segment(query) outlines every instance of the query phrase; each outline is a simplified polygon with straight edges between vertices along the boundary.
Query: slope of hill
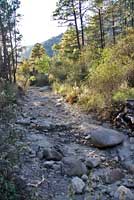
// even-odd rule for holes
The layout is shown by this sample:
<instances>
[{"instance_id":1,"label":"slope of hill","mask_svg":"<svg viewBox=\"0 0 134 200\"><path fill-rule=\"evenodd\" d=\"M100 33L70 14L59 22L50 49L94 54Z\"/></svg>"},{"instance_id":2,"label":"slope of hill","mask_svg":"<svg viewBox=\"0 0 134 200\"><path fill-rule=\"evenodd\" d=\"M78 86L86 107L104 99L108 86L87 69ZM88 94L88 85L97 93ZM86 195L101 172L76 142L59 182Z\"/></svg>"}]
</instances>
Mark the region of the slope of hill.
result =
<instances>
[{"instance_id":1,"label":"slope of hill","mask_svg":"<svg viewBox=\"0 0 134 200\"><path fill-rule=\"evenodd\" d=\"M53 52L52 48L54 44L58 44L61 40L63 34L61 34L55 37L52 37L52 38L42 43L45 49L46 49L46 53L50 56L52 57L53 56Z\"/></svg>"},{"instance_id":2,"label":"slope of hill","mask_svg":"<svg viewBox=\"0 0 134 200\"><path fill-rule=\"evenodd\" d=\"M42 42L42 46L43 45L45 49L47 54L51 57L53 56L53 52L52 48L54 44L58 44L61 40L63 34L61 34L57 36L51 38L46 41ZM25 47L22 54L22 58L29 58L30 55L33 47L33 45Z\"/></svg>"}]
</instances>

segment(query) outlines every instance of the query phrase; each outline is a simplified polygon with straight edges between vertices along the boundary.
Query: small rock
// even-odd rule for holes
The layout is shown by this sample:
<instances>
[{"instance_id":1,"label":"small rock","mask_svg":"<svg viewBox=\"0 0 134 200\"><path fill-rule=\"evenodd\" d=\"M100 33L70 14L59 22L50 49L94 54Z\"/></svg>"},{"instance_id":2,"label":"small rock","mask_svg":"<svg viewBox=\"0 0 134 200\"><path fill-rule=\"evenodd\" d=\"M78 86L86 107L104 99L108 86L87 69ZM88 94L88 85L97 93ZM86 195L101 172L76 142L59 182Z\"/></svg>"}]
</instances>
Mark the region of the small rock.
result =
<instances>
[{"instance_id":1,"label":"small rock","mask_svg":"<svg viewBox=\"0 0 134 200\"><path fill-rule=\"evenodd\" d=\"M115 156L113 159L113 161L119 162L119 160L118 156Z\"/></svg>"},{"instance_id":2,"label":"small rock","mask_svg":"<svg viewBox=\"0 0 134 200\"><path fill-rule=\"evenodd\" d=\"M114 200L134 200L134 195L131 191L130 189L129 189L124 186L120 186L117 190L114 195Z\"/></svg>"},{"instance_id":3,"label":"small rock","mask_svg":"<svg viewBox=\"0 0 134 200\"><path fill-rule=\"evenodd\" d=\"M46 121L37 122L36 125L36 129L41 131L48 130L53 130L55 127L55 125L51 123L51 122L46 120Z\"/></svg>"},{"instance_id":4,"label":"small rock","mask_svg":"<svg viewBox=\"0 0 134 200\"><path fill-rule=\"evenodd\" d=\"M131 173L134 174L134 165L133 161L126 161L124 164L124 165L126 169L127 170Z\"/></svg>"},{"instance_id":5,"label":"small rock","mask_svg":"<svg viewBox=\"0 0 134 200\"><path fill-rule=\"evenodd\" d=\"M44 149L43 152L43 158L45 158L47 160L60 161L62 158L62 154L57 151L54 149Z\"/></svg>"},{"instance_id":6,"label":"small rock","mask_svg":"<svg viewBox=\"0 0 134 200\"><path fill-rule=\"evenodd\" d=\"M83 174L81 178L85 183L88 179L88 176L85 174Z\"/></svg>"},{"instance_id":7,"label":"small rock","mask_svg":"<svg viewBox=\"0 0 134 200\"><path fill-rule=\"evenodd\" d=\"M91 139L91 135L90 134L86 136L85 139L87 140Z\"/></svg>"},{"instance_id":8,"label":"small rock","mask_svg":"<svg viewBox=\"0 0 134 200\"><path fill-rule=\"evenodd\" d=\"M92 182L99 182L100 180L99 176L95 174L94 173L91 177Z\"/></svg>"},{"instance_id":9,"label":"small rock","mask_svg":"<svg viewBox=\"0 0 134 200\"><path fill-rule=\"evenodd\" d=\"M44 158L43 151L39 150L41 151L37 151L36 154L36 156L41 160Z\"/></svg>"},{"instance_id":10,"label":"small rock","mask_svg":"<svg viewBox=\"0 0 134 200\"><path fill-rule=\"evenodd\" d=\"M134 137L130 137L130 143L133 144L134 144Z\"/></svg>"},{"instance_id":11,"label":"small rock","mask_svg":"<svg viewBox=\"0 0 134 200\"><path fill-rule=\"evenodd\" d=\"M31 122L31 120L29 119L19 119L21 120L17 120L16 123L16 124L20 124L25 126L29 126Z\"/></svg>"},{"instance_id":12,"label":"small rock","mask_svg":"<svg viewBox=\"0 0 134 200\"><path fill-rule=\"evenodd\" d=\"M46 90L50 90L52 88L49 86L43 86L45 87L41 87L39 90L39 92L45 92Z\"/></svg>"},{"instance_id":13,"label":"small rock","mask_svg":"<svg viewBox=\"0 0 134 200\"><path fill-rule=\"evenodd\" d=\"M61 104L60 102L56 104L56 107L59 107L63 105Z\"/></svg>"},{"instance_id":14,"label":"small rock","mask_svg":"<svg viewBox=\"0 0 134 200\"><path fill-rule=\"evenodd\" d=\"M85 186L85 182L84 184L83 180L78 177L74 177L71 182L72 182L72 187L75 193L75 194L79 194L83 193Z\"/></svg>"},{"instance_id":15,"label":"small rock","mask_svg":"<svg viewBox=\"0 0 134 200\"><path fill-rule=\"evenodd\" d=\"M132 143L130 146L130 150L133 151L134 151L134 145Z\"/></svg>"},{"instance_id":16,"label":"small rock","mask_svg":"<svg viewBox=\"0 0 134 200\"><path fill-rule=\"evenodd\" d=\"M101 161L99 157L93 158L89 158L91 157L87 158L85 163L88 168L93 168L97 167L100 163Z\"/></svg>"},{"instance_id":17,"label":"small rock","mask_svg":"<svg viewBox=\"0 0 134 200\"><path fill-rule=\"evenodd\" d=\"M101 156L101 160L102 162L106 161L106 158L103 156Z\"/></svg>"},{"instance_id":18,"label":"small rock","mask_svg":"<svg viewBox=\"0 0 134 200\"><path fill-rule=\"evenodd\" d=\"M50 169L48 168L53 168L55 162L53 161L48 161L44 162L44 167Z\"/></svg>"},{"instance_id":19,"label":"small rock","mask_svg":"<svg viewBox=\"0 0 134 200\"><path fill-rule=\"evenodd\" d=\"M68 158L63 158L62 161L62 172L67 175L70 176L77 176L81 177L83 174L87 174L87 169L84 163L80 160L78 160L74 158L70 158L66 157Z\"/></svg>"}]
</instances>

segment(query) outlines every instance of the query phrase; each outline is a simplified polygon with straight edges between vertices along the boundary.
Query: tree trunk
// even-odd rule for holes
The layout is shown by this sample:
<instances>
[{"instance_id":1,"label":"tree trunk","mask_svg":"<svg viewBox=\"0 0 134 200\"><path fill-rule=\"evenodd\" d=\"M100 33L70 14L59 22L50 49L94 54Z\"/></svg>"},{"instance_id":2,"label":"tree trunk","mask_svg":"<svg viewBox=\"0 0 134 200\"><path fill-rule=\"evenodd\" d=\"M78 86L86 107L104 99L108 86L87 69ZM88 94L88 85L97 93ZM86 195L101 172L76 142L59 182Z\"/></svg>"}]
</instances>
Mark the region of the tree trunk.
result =
<instances>
[{"instance_id":1,"label":"tree trunk","mask_svg":"<svg viewBox=\"0 0 134 200\"><path fill-rule=\"evenodd\" d=\"M114 12L112 8L112 25L113 39L113 44L116 44L116 39L115 26L115 21Z\"/></svg>"},{"instance_id":2,"label":"tree trunk","mask_svg":"<svg viewBox=\"0 0 134 200\"><path fill-rule=\"evenodd\" d=\"M131 26L134 27L134 0L131 0Z\"/></svg>"},{"instance_id":3,"label":"tree trunk","mask_svg":"<svg viewBox=\"0 0 134 200\"><path fill-rule=\"evenodd\" d=\"M9 72L8 67L8 55L6 43L6 34L5 36L6 32L6 29L5 31L2 23L1 14L0 16L0 27L1 31L2 43L3 59L3 70L2 68L3 74L3 79L4 77L7 81L8 80L8 76Z\"/></svg>"},{"instance_id":4,"label":"tree trunk","mask_svg":"<svg viewBox=\"0 0 134 200\"><path fill-rule=\"evenodd\" d=\"M84 32L83 17L82 14L82 5L81 0L79 0L79 11L80 19L81 27L82 41L82 46L84 46L85 45Z\"/></svg>"},{"instance_id":5,"label":"tree trunk","mask_svg":"<svg viewBox=\"0 0 134 200\"><path fill-rule=\"evenodd\" d=\"M100 30L100 34L101 46L102 50L104 47L104 34L103 29L102 18L101 9L99 7L99 18Z\"/></svg>"},{"instance_id":6,"label":"tree trunk","mask_svg":"<svg viewBox=\"0 0 134 200\"><path fill-rule=\"evenodd\" d=\"M81 49L80 39L79 34L78 24L77 21L77 17L74 4L74 0L72 0L72 3L73 13L75 25L76 33L77 40L78 48Z\"/></svg>"}]
</instances>

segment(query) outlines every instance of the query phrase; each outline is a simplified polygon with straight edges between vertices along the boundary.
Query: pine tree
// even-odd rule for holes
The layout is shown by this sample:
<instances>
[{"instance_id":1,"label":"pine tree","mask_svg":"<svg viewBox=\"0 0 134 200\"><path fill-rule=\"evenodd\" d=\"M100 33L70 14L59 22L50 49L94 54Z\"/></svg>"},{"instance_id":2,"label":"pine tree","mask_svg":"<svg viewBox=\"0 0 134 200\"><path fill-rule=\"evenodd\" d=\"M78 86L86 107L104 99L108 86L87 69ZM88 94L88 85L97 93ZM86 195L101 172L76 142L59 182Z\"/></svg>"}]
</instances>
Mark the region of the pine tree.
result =
<instances>
[{"instance_id":1,"label":"pine tree","mask_svg":"<svg viewBox=\"0 0 134 200\"><path fill-rule=\"evenodd\" d=\"M1 57L0 76L3 78L12 82L12 79L15 83L16 81L16 74L18 54L19 43L21 39L21 36L17 27L20 15L18 13L17 15L17 10L20 6L20 1L18 0L1 0L0 3L0 26L1 46L0 51L1 49Z\"/></svg>"}]
</instances>

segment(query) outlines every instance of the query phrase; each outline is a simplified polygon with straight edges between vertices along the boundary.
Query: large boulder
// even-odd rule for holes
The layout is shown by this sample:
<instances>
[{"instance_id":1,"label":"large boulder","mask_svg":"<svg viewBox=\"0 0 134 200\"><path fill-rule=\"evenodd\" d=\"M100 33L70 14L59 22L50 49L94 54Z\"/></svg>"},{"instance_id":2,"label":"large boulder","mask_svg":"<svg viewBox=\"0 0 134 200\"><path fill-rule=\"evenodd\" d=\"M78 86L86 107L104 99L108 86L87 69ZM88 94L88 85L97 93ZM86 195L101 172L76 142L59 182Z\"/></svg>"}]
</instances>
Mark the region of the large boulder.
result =
<instances>
[{"instance_id":1,"label":"large boulder","mask_svg":"<svg viewBox=\"0 0 134 200\"><path fill-rule=\"evenodd\" d=\"M94 146L99 147L97 148L101 148L112 147L122 143L124 140L124 135L120 133L117 131L110 129L99 126L97 127L91 131L91 140Z\"/></svg>"},{"instance_id":2,"label":"large boulder","mask_svg":"<svg viewBox=\"0 0 134 200\"><path fill-rule=\"evenodd\" d=\"M63 158L62 161L62 172L67 175L70 176L76 176L80 177L84 174L87 174L87 169L84 163L80 160L76 159L72 157L73 158L68 157L70 158L66 157L68 158Z\"/></svg>"}]
</instances>

